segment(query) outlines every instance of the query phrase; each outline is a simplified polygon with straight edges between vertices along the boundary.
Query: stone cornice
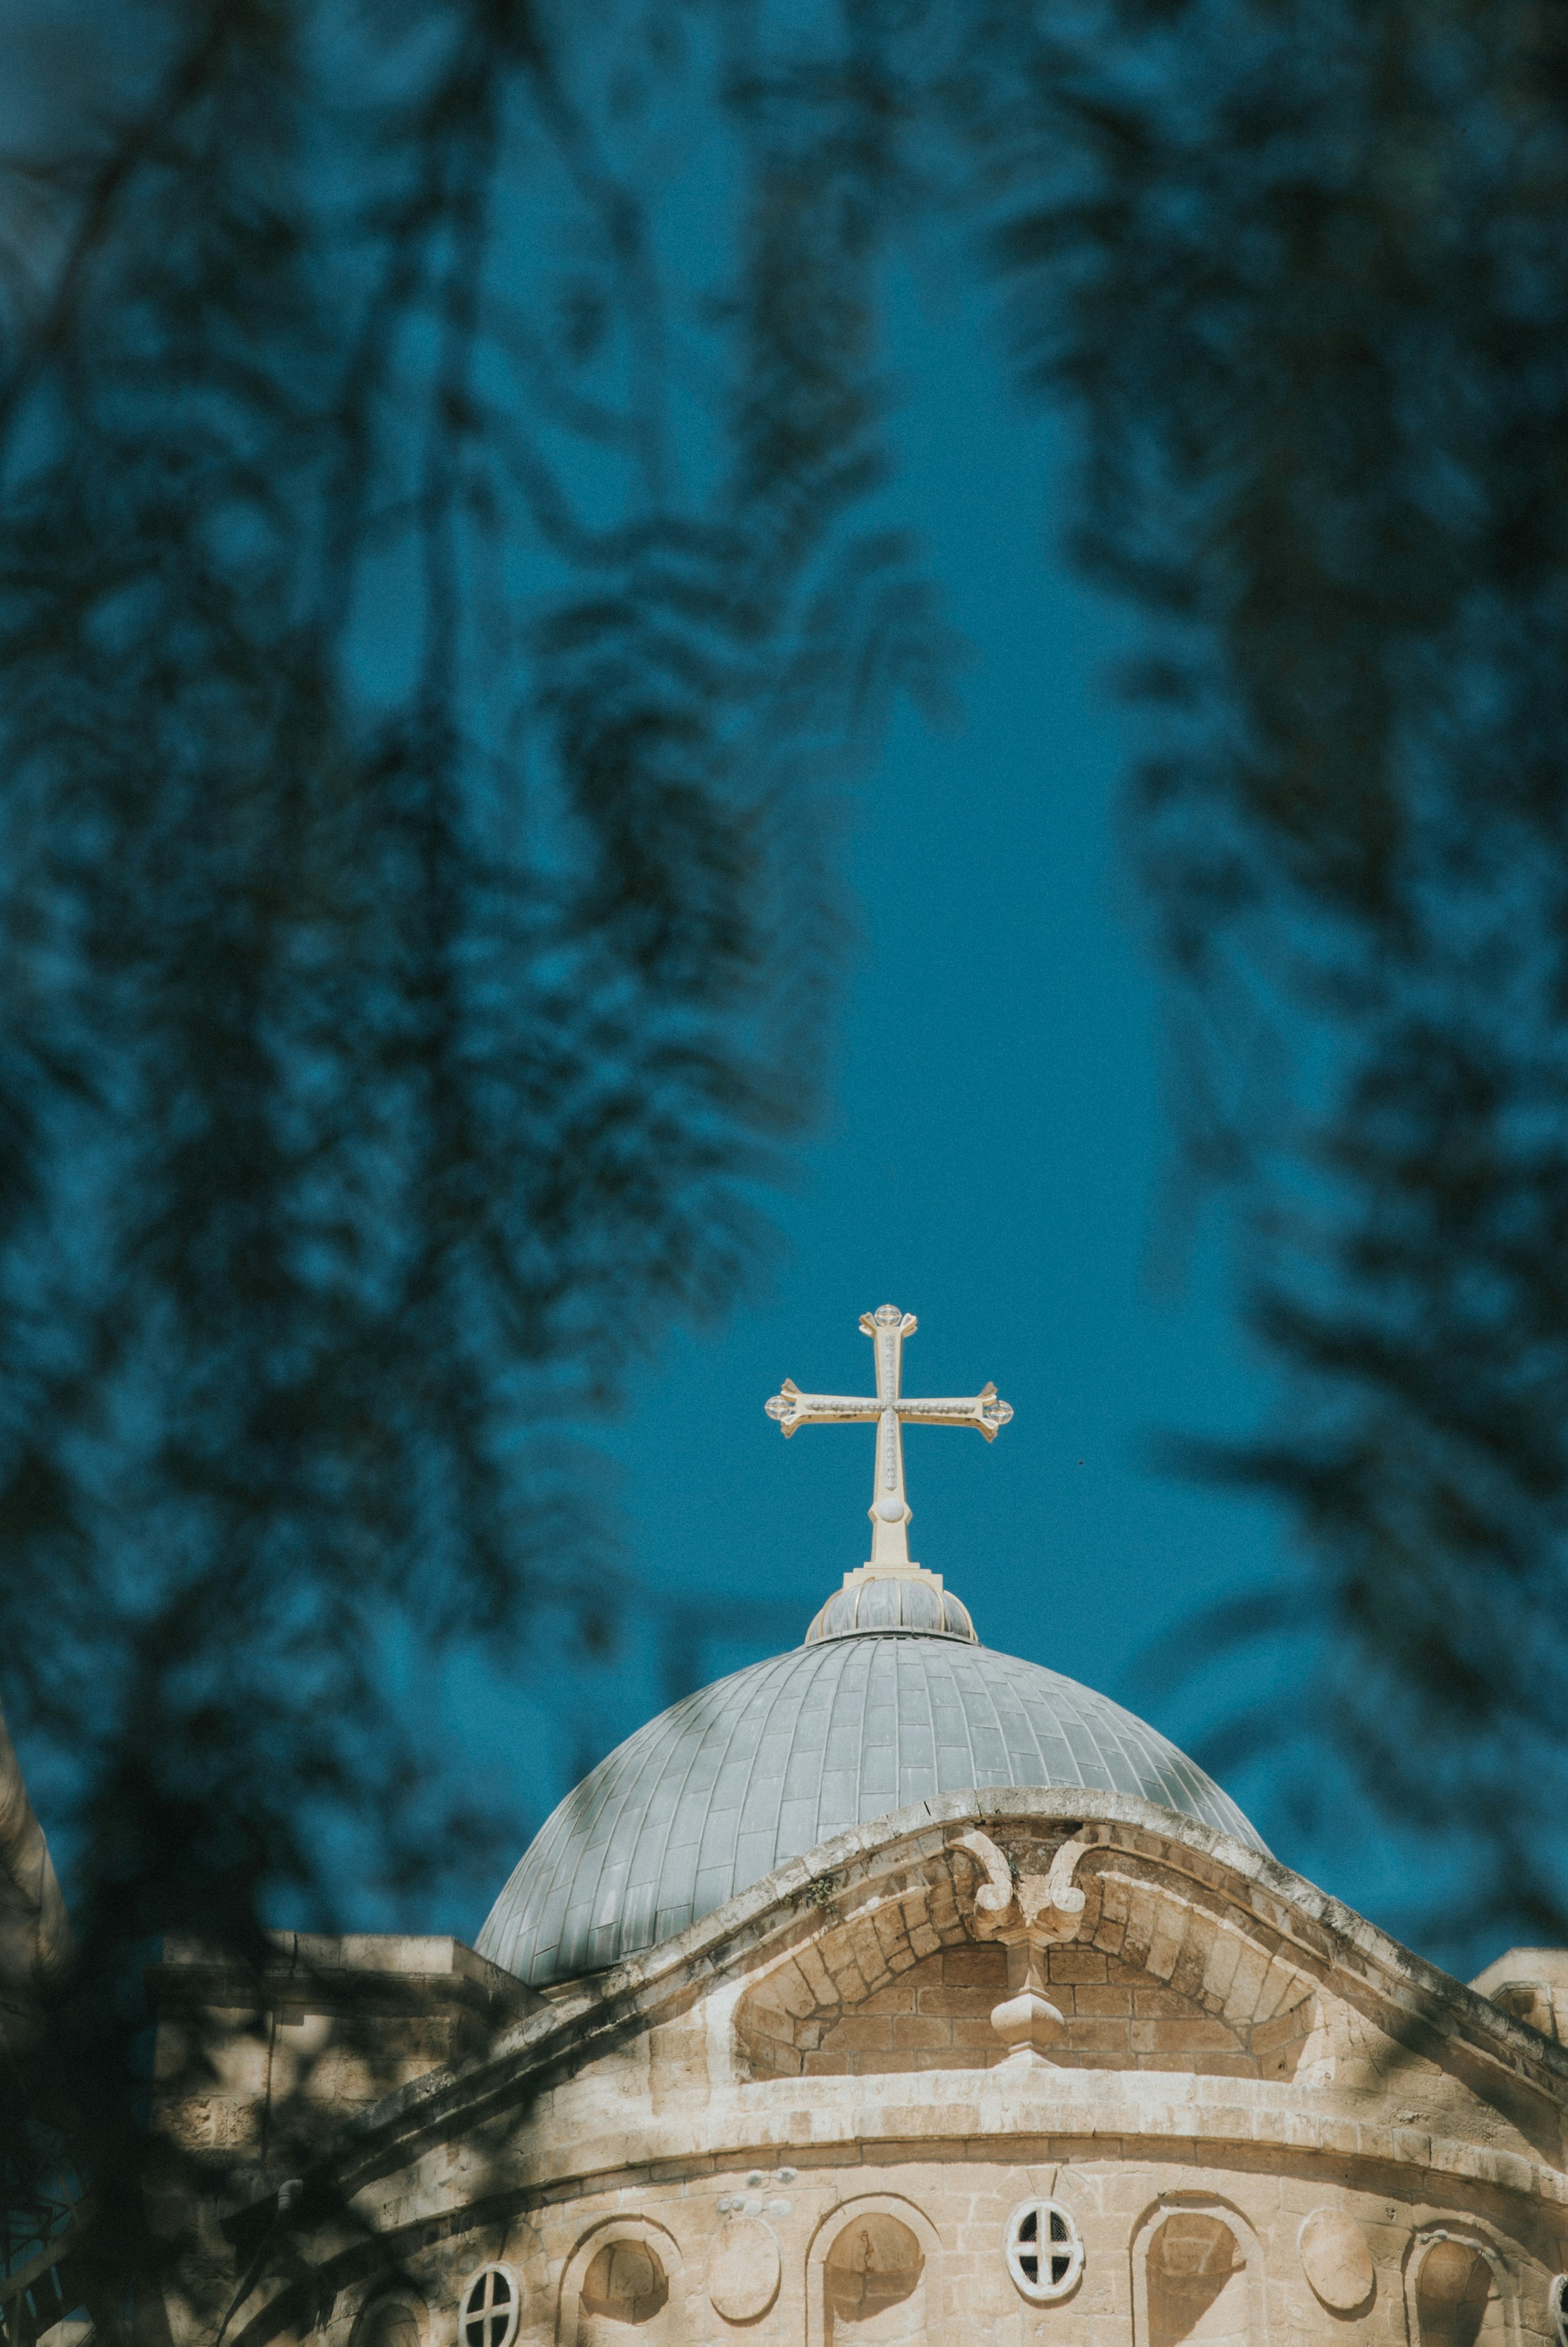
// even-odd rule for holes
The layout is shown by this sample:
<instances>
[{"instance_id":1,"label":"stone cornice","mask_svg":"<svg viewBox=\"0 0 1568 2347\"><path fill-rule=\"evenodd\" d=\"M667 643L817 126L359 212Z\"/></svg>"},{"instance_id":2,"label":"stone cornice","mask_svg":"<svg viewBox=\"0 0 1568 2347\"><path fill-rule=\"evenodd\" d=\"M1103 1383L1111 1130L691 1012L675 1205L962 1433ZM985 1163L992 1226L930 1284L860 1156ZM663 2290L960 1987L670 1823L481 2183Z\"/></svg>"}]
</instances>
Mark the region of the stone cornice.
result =
<instances>
[{"instance_id":1,"label":"stone cornice","mask_svg":"<svg viewBox=\"0 0 1568 2347\"><path fill-rule=\"evenodd\" d=\"M674 2172L841 2154L883 2161L907 2144L928 2159L938 2147L954 2156L995 2158L998 2142L1050 2143L1058 2158L1065 2143L1168 2157L1173 2149L1194 2157L1266 2149L1367 2166L1405 2167L1534 2197L1568 2210L1568 2176L1544 2163L1384 2120L1347 2118L1342 2105L1301 2090L1296 2085L1160 2072L1036 2071L1016 2075L993 2069L747 2084L714 2098L682 2098L653 2121L525 2153L511 2164L520 2198L550 2194L562 2188L602 2190Z\"/></svg>"},{"instance_id":2,"label":"stone cornice","mask_svg":"<svg viewBox=\"0 0 1568 2347\"><path fill-rule=\"evenodd\" d=\"M1303 1966L1358 2005L1375 2004L1385 2026L1414 2048L1437 2039L1462 2046L1471 2063L1560 2108L1568 2097L1568 2054L1393 1941L1360 1916L1268 1858L1184 1817L1133 1798L1093 1791L997 1789L935 1798L838 1836L782 1868L673 1939L553 1996L548 2007L502 2029L483 2057L421 2077L348 2125L326 2168L337 2191L351 2195L452 2137L500 2116L715 1988L822 1929L825 1910L840 1914L897 1890L897 1881L944 1852L964 1827L1058 1829L1064 1820L1092 1820L1110 1829L1108 1846L1218 1895L1298 1954ZM1403 2159L1398 2137L1430 2147L1420 2157L1466 2177L1490 2160L1520 2188L1558 2197L1557 2170L1456 2143L1443 2157L1421 2131L1325 2117L1315 2136L1310 2090L1290 2089L1291 2113L1267 2118L1276 2087L1239 2081L1095 2071L1054 2073L1049 2096L1064 2119L1041 2121L1037 2086L1026 2125L1009 2115L1020 2107L990 2072L856 2083L852 2098L841 2080L815 2119L856 2140L856 2112L879 2108L872 2086L897 2087L903 2108L918 2104L925 2127L963 2090L962 2106L988 2112L977 2130L1055 2134L1149 2135L1152 2121L1131 2122L1133 2091L1159 2083L1159 2137L1223 2143L1236 2114L1246 2116L1234 2140L1281 2142L1360 2157ZM783 2094L778 2108L805 2108L797 2081L735 2092ZM1126 2126L1099 2116L1113 2106L1130 2113ZM895 2139L877 2120L877 2140Z\"/></svg>"}]
</instances>

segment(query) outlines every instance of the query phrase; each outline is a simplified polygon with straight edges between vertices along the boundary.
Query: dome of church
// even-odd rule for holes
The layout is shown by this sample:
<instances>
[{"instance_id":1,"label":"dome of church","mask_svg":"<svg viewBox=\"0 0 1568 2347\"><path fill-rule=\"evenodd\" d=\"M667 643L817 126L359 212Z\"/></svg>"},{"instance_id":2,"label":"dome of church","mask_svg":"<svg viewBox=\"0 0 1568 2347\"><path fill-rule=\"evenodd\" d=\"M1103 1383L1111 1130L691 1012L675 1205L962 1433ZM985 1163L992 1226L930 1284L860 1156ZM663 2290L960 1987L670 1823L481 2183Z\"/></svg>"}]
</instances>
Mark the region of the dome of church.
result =
<instances>
[{"instance_id":1,"label":"dome of church","mask_svg":"<svg viewBox=\"0 0 1568 2347\"><path fill-rule=\"evenodd\" d=\"M980 1788L1093 1788L1136 1796L1265 1849L1247 1819L1217 1785L1163 1737L1114 1703L1053 1670L978 1645L964 1614L965 1631L856 1625L817 1633L813 1643L737 1672L693 1694L648 1723L594 1768L548 1819L499 1896L477 1942L480 1954L538 1987L606 1966L680 1932L779 1866L842 1830L932 1796Z\"/></svg>"},{"instance_id":2,"label":"dome of church","mask_svg":"<svg viewBox=\"0 0 1568 2347\"><path fill-rule=\"evenodd\" d=\"M800 1648L728 1676L674 1705L621 1744L561 1802L528 1848L495 1905L477 1944L481 1955L538 1987L610 1965L679 1932L784 1864L843 1830L938 1795L986 1788L1094 1788L1138 1797L1265 1850L1254 1829L1220 1788L1161 1735L1113 1703L1053 1671L980 1646L966 1608L908 1555L902 1439L906 1425L969 1427L991 1442L1014 1414L989 1383L974 1395L915 1399L902 1393L902 1349L919 1324L890 1303L859 1318L874 1348L876 1395L804 1393L788 1378L765 1408L786 1438L808 1424L876 1424L872 1556L817 1613Z\"/></svg>"}]
</instances>

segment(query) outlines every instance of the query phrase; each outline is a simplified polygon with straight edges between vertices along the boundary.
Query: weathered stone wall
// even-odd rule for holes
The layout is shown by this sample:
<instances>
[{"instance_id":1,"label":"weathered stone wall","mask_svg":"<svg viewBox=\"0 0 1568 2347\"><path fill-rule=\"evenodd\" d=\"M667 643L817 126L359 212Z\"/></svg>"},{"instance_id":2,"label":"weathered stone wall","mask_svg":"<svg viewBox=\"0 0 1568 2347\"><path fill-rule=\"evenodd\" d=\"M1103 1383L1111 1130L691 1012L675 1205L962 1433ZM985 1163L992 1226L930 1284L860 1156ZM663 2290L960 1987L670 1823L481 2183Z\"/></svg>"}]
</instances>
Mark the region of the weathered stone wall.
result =
<instances>
[{"instance_id":1,"label":"weathered stone wall","mask_svg":"<svg viewBox=\"0 0 1568 2347\"><path fill-rule=\"evenodd\" d=\"M226 2333L226 2347L313 2337L323 2347L1314 2347L1353 2331L1359 2347L1545 2347L1549 2282L1568 2266L1563 2055L1274 1868L1100 1798L1106 1832L1082 1860L1080 1936L1050 1950L1050 1990L1069 2021L1055 2065L999 2066L979 2036L1000 1981L996 1945L975 1937L975 1870L955 1838L961 1814L861 1829L646 1957L539 2001L456 1950L443 1975L418 1942L384 1942L379 1964L403 1985L378 1993L345 1981L339 2011L321 1954L261 1998L273 2066L292 2014L326 2024L279 2104L278 2070L251 2075L243 2009L192 1960L162 1983L169 2071L159 2116L176 2140L224 2096L256 2169L247 2224L209 2240L211 2268L169 2322L178 2347L210 2341L281 2177L312 2173L276 2130L282 2107L341 2131ZM1003 2242L1010 2211L1035 2195L1068 2208L1088 2254L1071 2296L1036 2307L1009 2275ZM486 2261L504 2263L524 2313L516 2341L460 2326L461 2291ZM194 2093L188 2033L218 2008L239 2015L233 2073ZM1038 1870L1072 1828L990 1811L987 1825ZM370 2111L383 2055L407 2081ZM343 1972L375 1973L374 1948L343 1956ZM366 2050L364 2015L385 2035Z\"/></svg>"},{"instance_id":2,"label":"weathered stone wall","mask_svg":"<svg viewBox=\"0 0 1568 2347\"><path fill-rule=\"evenodd\" d=\"M1548 2291L1564 2259L1560 2219L1494 2191L1436 2198L1410 2175L1366 2173L1350 2186L1311 2163L1142 2157L1133 2145L1072 2145L1042 2140L999 2159L980 2142L960 2158L920 2156L879 2164L818 2158L808 2147L768 2169L702 2164L631 2187L549 2199L487 2234L446 2242L428 2268L425 2347L453 2347L460 2291L478 2265L500 2258L517 2276L523 2300L518 2347L1185 2347L1245 2341L1248 2347L1286 2347L1353 2336L1362 2347L1549 2347ZM1009 2214L1033 2197L1060 2201L1080 2229L1086 2255L1078 2286L1060 2303L1031 2305L1013 2285L1003 2251ZM1319 2259L1316 2275L1343 2300L1347 2242L1363 2245L1371 2287L1352 2306L1327 2304L1309 2280L1301 2248L1305 2220L1327 2210L1338 2219L1337 2262ZM1482 2294L1455 2329L1441 2289L1420 2294L1420 2269L1437 2243L1449 2260L1477 2260ZM642 2314L604 2295L615 2270L603 2252L620 2240L634 2246ZM651 2259L665 2287L647 2287ZM335 2326L346 2347L348 2310Z\"/></svg>"},{"instance_id":3,"label":"weathered stone wall","mask_svg":"<svg viewBox=\"0 0 1568 2347\"><path fill-rule=\"evenodd\" d=\"M371 2107L414 2079L462 2062L486 2045L497 2022L541 2002L453 1939L385 1935L324 1936L280 1934L275 1959L253 1975L207 1956L194 1944L172 1940L149 1979L159 2015L154 2058L154 2116L157 2131L182 2149L269 2163L302 2156L340 2130L344 2119Z\"/></svg>"}]
</instances>

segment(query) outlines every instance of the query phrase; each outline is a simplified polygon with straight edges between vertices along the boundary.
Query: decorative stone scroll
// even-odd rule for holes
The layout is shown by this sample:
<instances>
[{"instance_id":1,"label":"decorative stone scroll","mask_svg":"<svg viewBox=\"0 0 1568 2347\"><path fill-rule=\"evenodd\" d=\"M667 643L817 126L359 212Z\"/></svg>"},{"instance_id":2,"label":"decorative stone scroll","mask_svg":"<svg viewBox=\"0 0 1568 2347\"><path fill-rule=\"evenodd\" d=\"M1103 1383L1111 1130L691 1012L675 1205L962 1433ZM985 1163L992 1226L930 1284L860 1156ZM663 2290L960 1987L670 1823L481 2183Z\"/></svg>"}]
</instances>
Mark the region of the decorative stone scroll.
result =
<instances>
[{"instance_id":1,"label":"decorative stone scroll","mask_svg":"<svg viewBox=\"0 0 1568 2347\"><path fill-rule=\"evenodd\" d=\"M1009 2049L1002 2066L1049 2066L1045 2049L1064 2033L1065 2018L1049 1998L1048 1955L1050 1946L1077 1938L1085 1906L1085 1894L1071 1880L1079 1862L1098 1840L1095 1834L1075 1836L1056 1850L1046 1875L1015 1874L1008 1858L989 1837L975 1829L958 1838L953 1847L965 1851L987 1878L976 1893L971 1919L977 1938L999 1942L1007 1951L1009 1996L992 2010L991 2024Z\"/></svg>"}]
</instances>

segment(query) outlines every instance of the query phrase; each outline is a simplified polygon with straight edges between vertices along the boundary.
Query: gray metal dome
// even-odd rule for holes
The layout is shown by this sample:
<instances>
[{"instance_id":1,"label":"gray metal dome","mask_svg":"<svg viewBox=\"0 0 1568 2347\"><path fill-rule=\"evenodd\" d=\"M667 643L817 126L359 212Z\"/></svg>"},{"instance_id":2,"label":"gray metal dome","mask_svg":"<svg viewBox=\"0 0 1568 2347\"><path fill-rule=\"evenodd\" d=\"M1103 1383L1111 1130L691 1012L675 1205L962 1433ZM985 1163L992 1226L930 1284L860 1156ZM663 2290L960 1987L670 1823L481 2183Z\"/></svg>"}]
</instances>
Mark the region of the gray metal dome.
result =
<instances>
[{"instance_id":1,"label":"gray metal dome","mask_svg":"<svg viewBox=\"0 0 1568 2347\"><path fill-rule=\"evenodd\" d=\"M1163 1737L1114 1703L1050 1669L974 1645L954 1631L851 1627L721 1679L665 1711L620 1745L561 1802L526 1852L496 1903L477 1942L480 1954L538 1987L604 1967L680 1932L776 1868L838 1832L928 1797L975 1788L1094 1788L1140 1797L1265 1850L1250 1823L1219 1787Z\"/></svg>"},{"instance_id":2,"label":"gray metal dome","mask_svg":"<svg viewBox=\"0 0 1568 2347\"><path fill-rule=\"evenodd\" d=\"M830 1598L813 1619L803 1642L809 1646L822 1639L868 1631L901 1631L960 1637L970 1643L979 1643L968 1610L952 1594L944 1590L939 1577L920 1570L875 1578L864 1573L845 1575L845 1585Z\"/></svg>"}]
</instances>

